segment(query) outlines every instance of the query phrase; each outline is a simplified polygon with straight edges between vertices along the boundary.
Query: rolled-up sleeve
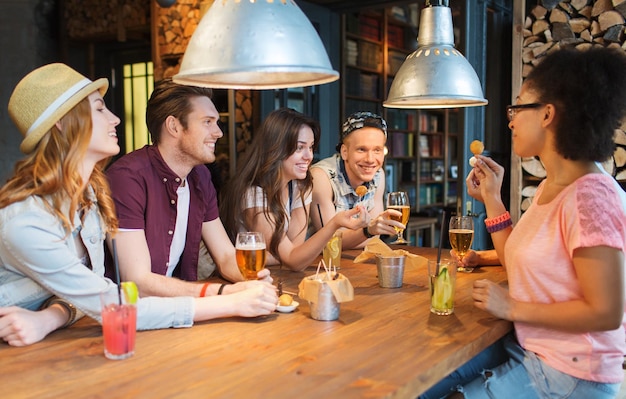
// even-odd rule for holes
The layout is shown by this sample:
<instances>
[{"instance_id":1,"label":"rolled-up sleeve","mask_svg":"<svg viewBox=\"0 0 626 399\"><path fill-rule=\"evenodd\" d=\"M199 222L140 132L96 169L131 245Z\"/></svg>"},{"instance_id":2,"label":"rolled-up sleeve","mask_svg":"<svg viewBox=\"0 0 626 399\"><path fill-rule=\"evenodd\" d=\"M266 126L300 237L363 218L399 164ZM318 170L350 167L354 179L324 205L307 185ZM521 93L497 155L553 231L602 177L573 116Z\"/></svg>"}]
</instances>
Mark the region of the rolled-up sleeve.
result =
<instances>
[{"instance_id":1,"label":"rolled-up sleeve","mask_svg":"<svg viewBox=\"0 0 626 399\"><path fill-rule=\"evenodd\" d=\"M32 280L43 288L38 295L42 296L42 301L51 295L55 295L68 301L91 318L101 322L100 309L100 293L107 290L117 290L117 285L108 278L103 277L104 268L102 264L92 265L93 270L82 264L73 247L73 234L67 235L58 219L50 213L37 206L26 207L15 204L1 210L0 221L0 269L4 267L6 273L11 273L14 279L22 275L24 280ZM188 327L193 324L194 306L194 299L190 297L178 297L176 298L143 298L138 301L137 329L151 329L175 327ZM97 251L97 256L92 256L92 260L103 260L104 242L102 237L86 244L93 251ZM26 307L21 302L12 305Z\"/></svg>"}]
</instances>

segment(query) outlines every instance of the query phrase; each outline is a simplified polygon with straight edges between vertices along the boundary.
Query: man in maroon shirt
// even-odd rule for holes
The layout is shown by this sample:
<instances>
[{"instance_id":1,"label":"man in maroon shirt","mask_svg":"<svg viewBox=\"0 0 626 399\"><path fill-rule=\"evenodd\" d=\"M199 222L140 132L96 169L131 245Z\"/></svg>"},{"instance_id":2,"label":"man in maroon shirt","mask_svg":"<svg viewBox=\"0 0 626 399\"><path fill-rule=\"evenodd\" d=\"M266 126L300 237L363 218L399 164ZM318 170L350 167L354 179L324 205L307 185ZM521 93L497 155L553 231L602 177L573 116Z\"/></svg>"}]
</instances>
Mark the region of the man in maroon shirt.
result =
<instances>
[{"instance_id":1,"label":"man in maroon shirt","mask_svg":"<svg viewBox=\"0 0 626 399\"><path fill-rule=\"evenodd\" d=\"M110 166L107 172L119 220L119 230L116 241L116 246L122 279L135 281L142 295L174 296L179 295L200 296L233 292L246 288L250 282L244 282L220 288L219 284L208 285L192 283L198 279L198 260L201 240L205 244L222 277L234 282L243 281L235 260L235 250L219 218L216 192L211 179L211 175L205 164L215 162L215 143L223 134L218 125L219 114L211 100L211 89L174 84L170 79L158 82L147 105L146 119L153 143L124 156ZM259 272L259 278L272 282L267 269Z\"/></svg>"}]
</instances>

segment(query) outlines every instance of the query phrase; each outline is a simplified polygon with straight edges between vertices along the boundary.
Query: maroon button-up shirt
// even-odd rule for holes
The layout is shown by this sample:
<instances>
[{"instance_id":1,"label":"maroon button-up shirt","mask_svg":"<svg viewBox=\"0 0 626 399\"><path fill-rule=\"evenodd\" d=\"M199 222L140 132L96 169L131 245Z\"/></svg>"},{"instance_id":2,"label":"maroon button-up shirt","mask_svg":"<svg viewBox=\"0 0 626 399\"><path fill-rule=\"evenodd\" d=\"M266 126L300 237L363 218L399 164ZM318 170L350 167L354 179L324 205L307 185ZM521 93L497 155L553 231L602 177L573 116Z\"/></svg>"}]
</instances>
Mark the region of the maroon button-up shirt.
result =
<instances>
[{"instance_id":1,"label":"maroon button-up shirt","mask_svg":"<svg viewBox=\"0 0 626 399\"><path fill-rule=\"evenodd\" d=\"M162 275L166 274L177 214L177 189L183 181L166 164L156 146L148 145L124 156L110 166L106 172L108 177L119 220L119 227L123 229L144 229L150 254L152 271ZM187 177L190 193L189 213L185 246L177 268L173 274L185 280L192 281L197 280L197 269L202 223L214 220L219 217L216 191L213 185L210 172L206 166L200 165L193 168ZM111 262L107 263L107 275L111 275Z\"/></svg>"}]
</instances>

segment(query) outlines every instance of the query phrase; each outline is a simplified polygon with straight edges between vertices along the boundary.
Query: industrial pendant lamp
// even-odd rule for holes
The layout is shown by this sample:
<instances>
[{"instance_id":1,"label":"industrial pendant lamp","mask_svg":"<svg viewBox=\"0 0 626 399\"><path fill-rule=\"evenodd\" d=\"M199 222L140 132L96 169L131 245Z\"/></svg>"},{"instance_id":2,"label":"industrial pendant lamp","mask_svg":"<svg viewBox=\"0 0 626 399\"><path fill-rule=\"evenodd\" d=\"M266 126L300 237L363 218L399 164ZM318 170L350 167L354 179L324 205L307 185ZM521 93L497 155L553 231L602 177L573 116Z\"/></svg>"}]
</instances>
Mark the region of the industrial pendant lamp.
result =
<instances>
[{"instance_id":1,"label":"industrial pendant lamp","mask_svg":"<svg viewBox=\"0 0 626 399\"><path fill-rule=\"evenodd\" d=\"M216 0L203 17L191 38L183 57L179 73L172 78L176 83L215 88L248 89L273 89L316 85L336 81L339 77L339 73L332 69L328 56L318 34L306 16L293 0Z\"/></svg>"},{"instance_id":2,"label":"industrial pendant lamp","mask_svg":"<svg viewBox=\"0 0 626 399\"><path fill-rule=\"evenodd\" d=\"M480 82L475 71L462 54L454 48L454 37L451 10L448 6L448 0L426 0L426 6L421 10L418 37L418 49L408 56L398 71L392 83L387 100L383 103L383 107L396 108L449 108L479 106L485 105L489 102L484 98Z\"/></svg>"}]
</instances>

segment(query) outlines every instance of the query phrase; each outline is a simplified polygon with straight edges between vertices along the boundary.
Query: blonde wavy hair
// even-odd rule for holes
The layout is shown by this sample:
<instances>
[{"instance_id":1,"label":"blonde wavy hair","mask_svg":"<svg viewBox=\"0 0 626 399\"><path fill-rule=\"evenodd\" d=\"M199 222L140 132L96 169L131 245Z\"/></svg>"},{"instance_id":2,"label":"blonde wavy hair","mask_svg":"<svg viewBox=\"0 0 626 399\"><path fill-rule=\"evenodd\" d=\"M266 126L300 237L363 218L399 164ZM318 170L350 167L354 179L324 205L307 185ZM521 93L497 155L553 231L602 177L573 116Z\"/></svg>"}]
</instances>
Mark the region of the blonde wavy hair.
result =
<instances>
[{"instance_id":1,"label":"blonde wavy hair","mask_svg":"<svg viewBox=\"0 0 626 399\"><path fill-rule=\"evenodd\" d=\"M61 130L55 125L43 137L33 152L16 163L13 175L0 190L0 209L33 196L46 197L44 202L51 212L59 218L68 235L73 228L72 216L80 209L87 209L92 205L88 190L89 185L93 188L106 232L113 233L117 232L118 222L108 182L103 171L110 159L102 160L95 166L86 185L82 180L79 167L85 155L92 133L91 105L86 97L60 119ZM69 214L63 213L63 207L69 201Z\"/></svg>"}]
</instances>

